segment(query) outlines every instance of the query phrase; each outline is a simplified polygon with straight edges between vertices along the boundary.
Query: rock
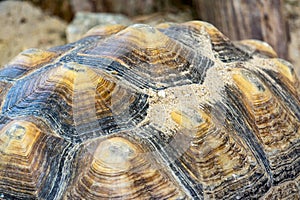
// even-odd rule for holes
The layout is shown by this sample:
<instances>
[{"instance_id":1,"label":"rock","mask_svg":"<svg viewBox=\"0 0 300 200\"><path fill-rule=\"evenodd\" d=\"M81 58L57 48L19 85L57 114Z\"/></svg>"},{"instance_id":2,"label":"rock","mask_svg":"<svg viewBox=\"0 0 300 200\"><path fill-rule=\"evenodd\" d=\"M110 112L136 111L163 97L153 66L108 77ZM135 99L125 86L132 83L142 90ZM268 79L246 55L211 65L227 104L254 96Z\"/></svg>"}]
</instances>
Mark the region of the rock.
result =
<instances>
[{"instance_id":1,"label":"rock","mask_svg":"<svg viewBox=\"0 0 300 200\"><path fill-rule=\"evenodd\" d=\"M192 13L190 10L186 9L187 10L183 10L175 12L159 12L147 15L143 15L137 16L131 19L136 23L143 23L147 24L154 25L166 22L169 22L180 23L193 20Z\"/></svg>"},{"instance_id":2,"label":"rock","mask_svg":"<svg viewBox=\"0 0 300 200\"><path fill-rule=\"evenodd\" d=\"M177 13L165 12L155 13L147 15L143 15L137 16L133 18L129 18L121 14L100 13L82 12L78 12L73 20L67 28L66 33L68 42L73 42L79 39L90 29L95 26L99 26L113 24L118 24L129 25L135 23L143 23L147 24L154 25L165 22L174 22L178 23L188 21L193 19L191 12L184 11Z\"/></svg>"},{"instance_id":3,"label":"rock","mask_svg":"<svg viewBox=\"0 0 300 200\"><path fill-rule=\"evenodd\" d=\"M73 20L68 26L66 30L66 33L68 42L73 42L81 38L81 36L87 32L90 29L95 26L100 25L119 24L128 25L133 23L130 19L123 15L119 14L99 13L82 12L78 12Z\"/></svg>"},{"instance_id":4,"label":"rock","mask_svg":"<svg viewBox=\"0 0 300 200\"><path fill-rule=\"evenodd\" d=\"M51 17L43 14L41 10L35 7L30 3L26 2L12 1L5 1L0 3L0 19L6 19L4 20L0 20L0 68L4 66L8 62L19 53L24 50L30 48L38 48L45 49L53 46L65 44L65 32L66 24L62 21L55 17Z\"/></svg>"},{"instance_id":5,"label":"rock","mask_svg":"<svg viewBox=\"0 0 300 200\"><path fill-rule=\"evenodd\" d=\"M296 72L299 78L300 78L300 0L285 0L285 10L288 20L289 27L290 33L290 42L288 48L289 55L289 59L293 64L295 66Z\"/></svg>"},{"instance_id":6,"label":"rock","mask_svg":"<svg viewBox=\"0 0 300 200\"><path fill-rule=\"evenodd\" d=\"M164 11L174 6L171 5L177 1L175 0L125 0L127 1L121 0L70 0L73 10L75 13L80 11L97 12L102 12L121 13L128 16L134 16L144 14L149 14L154 12L163 11Z\"/></svg>"},{"instance_id":7,"label":"rock","mask_svg":"<svg viewBox=\"0 0 300 200\"><path fill-rule=\"evenodd\" d=\"M63 19L67 21L71 21L74 15L70 0L25 0L31 2L36 6L40 7L44 12L49 13L49 14L58 16Z\"/></svg>"},{"instance_id":8,"label":"rock","mask_svg":"<svg viewBox=\"0 0 300 200\"><path fill-rule=\"evenodd\" d=\"M134 17L140 15L146 15L158 12L168 12L176 10L182 10L182 8L187 7L192 11L192 0L187 1L179 0L25 0L33 3L52 15L56 15L69 22L72 20L76 13L81 12L87 12L110 13L114 13L123 14L130 17Z\"/></svg>"}]
</instances>

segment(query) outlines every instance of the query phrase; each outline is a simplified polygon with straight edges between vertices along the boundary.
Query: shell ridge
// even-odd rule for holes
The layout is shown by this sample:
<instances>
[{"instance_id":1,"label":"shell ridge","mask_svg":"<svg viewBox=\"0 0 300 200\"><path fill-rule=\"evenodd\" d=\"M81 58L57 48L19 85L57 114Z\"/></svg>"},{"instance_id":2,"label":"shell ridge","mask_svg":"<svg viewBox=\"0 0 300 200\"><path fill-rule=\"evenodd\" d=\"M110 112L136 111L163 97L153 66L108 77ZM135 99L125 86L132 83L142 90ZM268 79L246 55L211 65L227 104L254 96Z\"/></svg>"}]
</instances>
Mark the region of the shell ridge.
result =
<instances>
[{"instance_id":1,"label":"shell ridge","mask_svg":"<svg viewBox=\"0 0 300 200\"><path fill-rule=\"evenodd\" d=\"M203 191L202 187L200 183L196 183L187 173L182 171L182 164L175 159L176 155L173 155L172 151L176 151L177 150L171 148L176 148L174 147L170 147L168 143L166 144L162 142L166 141L162 137L163 134L154 127L150 125L147 127L143 127L141 132L136 134L140 137L144 139L146 143L149 143L146 145L149 145L151 149L155 149L155 155L159 156L162 161L163 159L164 165L164 167L166 167L171 170L172 173L175 179L177 179L182 187L184 187L184 190L187 191L192 199L202 199L204 198L200 195L203 195ZM171 157L169 156L172 155Z\"/></svg>"},{"instance_id":2,"label":"shell ridge","mask_svg":"<svg viewBox=\"0 0 300 200\"><path fill-rule=\"evenodd\" d=\"M294 95L290 95L290 93L288 93L289 89L290 88L286 87L284 83L274 75L272 71L268 70L264 70L264 73L260 71L258 72L260 76L270 80L270 79L275 80L278 84L274 85L276 86L270 84L270 81L266 81L266 82L270 87L271 90L282 99L285 100L281 102L283 102L287 105L289 109L291 109L298 119L300 122L300 109L299 102L300 104L300 99L297 99ZM268 73L269 75L269 76L267 75Z\"/></svg>"},{"instance_id":3,"label":"shell ridge","mask_svg":"<svg viewBox=\"0 0 300 200\"><path fill-rule=\"evenodd\" d=\"M264 183L265 190L269 190L273 182L273 178L271 170L269 160L268 162L267 156L259 142L256 138L255 135L248 126L249 125L244 122L246 121L243 116L247 116L244 114L242 114L242 112L246 112L240 102L234 101L238 98L234 96L236 95L232 95L232 90L227 87L226 88L226 93L229 98L229 102L225 103L222 103L222 104L218 106L221 110L224 110L224 113L228 113L228 117L237 133L241 133L238 135L245 140L249 148L252 149L256 158L262 166L267 173L267 179L268 177L267 183Z\"/></svg>"}]
</instances>

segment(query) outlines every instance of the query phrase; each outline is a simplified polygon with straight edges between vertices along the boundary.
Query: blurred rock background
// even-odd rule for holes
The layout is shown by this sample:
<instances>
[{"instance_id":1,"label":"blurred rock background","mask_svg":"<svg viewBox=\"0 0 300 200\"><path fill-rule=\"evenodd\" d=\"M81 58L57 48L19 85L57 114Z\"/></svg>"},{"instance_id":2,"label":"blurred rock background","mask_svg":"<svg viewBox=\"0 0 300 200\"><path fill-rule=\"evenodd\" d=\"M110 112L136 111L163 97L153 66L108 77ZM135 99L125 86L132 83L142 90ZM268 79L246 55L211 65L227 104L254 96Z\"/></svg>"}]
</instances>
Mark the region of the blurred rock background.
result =
<instances>
[{"instance_id":1,"label":"blurred rock background","mask_svg":"<svg viewBox=\"0 0 300 200\"><path fill-rule=\"evenodd\" d=\"M288 53L287 60L288 60L293 63L297 72L299 79L300 77L300 0L285 0L284 9L284 13L286 18L288 22L289 32L290 39L288 45Z\"/></svg>"},{"instance_id":2,"label":"blurred rock background","mask_svg":"<svg viewBox=\"0 0 300 200\"><path fill-rule=\"evenodd\" d=\"M266 41L275 49L279 57L284 58L292 62L295 66L300 77L300 0L183 0L39 0L11 1L0 1L0 67L2 66L21 51L25 49L34 47L41 48L45 48L70 42L77 40L88 29L96 25L101 25L121 23L128 25L134 23L146 23L154 25L165 21L180 22L196 19L207 21L213 24L232 40L236 40L253 38Z\"/></svg>"},{"instance_id":3,"label":"blurred rock background","mask_svg":"<svg viewBox=\"0 0 300 200\"><path fill-rule=\"evenodd\" d=\"M9 61L20 52L26 49L34 47L37 48L48 48L52 46L60 45L65 43L65 30L67 26L67 22L66 22L61 19L47 15L40 9L35 7L31 3L27 2L7 1L2 1L0 4L0 68Z\"/></svg>"}]
</instances>

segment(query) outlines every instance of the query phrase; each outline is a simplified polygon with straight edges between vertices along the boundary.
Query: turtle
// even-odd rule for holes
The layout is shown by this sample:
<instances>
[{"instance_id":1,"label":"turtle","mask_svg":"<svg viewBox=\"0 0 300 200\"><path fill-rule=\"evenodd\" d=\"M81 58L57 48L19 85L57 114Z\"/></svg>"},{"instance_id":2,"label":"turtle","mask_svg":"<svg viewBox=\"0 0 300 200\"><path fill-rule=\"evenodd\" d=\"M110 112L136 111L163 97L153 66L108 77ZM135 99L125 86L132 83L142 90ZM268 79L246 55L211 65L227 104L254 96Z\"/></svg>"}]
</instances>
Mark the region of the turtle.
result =
<instances>
[{"instance_id":1,"label":"turtle","mask_svg":"<svg viewBox=\"0 0 300 200\"><path fill-rule=\"evenodd\" d=\"M255 40L232 41L211 24L201 21L191 21L183 23L164 23L153 26L142 24L105 26L92 28L78 41L46 50L28 49L19 54L0 71L0 199L210 199L300 199L300 85L291 63L277 57L275 51L266 43Z\"/></svg>"}]
</instances>

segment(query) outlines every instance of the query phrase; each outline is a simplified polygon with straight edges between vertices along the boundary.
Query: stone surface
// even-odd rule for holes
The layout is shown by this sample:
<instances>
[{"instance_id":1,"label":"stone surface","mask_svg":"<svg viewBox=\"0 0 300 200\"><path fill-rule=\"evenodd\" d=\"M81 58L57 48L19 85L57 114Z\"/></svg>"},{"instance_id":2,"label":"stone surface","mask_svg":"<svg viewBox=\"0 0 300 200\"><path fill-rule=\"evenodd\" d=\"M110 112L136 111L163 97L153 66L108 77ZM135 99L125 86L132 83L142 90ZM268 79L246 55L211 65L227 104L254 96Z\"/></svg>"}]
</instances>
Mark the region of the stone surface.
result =
<instances>
[{"instance_id":1,"label":"stone surface","mask_svg":"<svg viewBox=\"0 0 300 200\"><path fill-rule=\"evenodd\" d=\"M153 25L153 26L162 23L167 22L182 23L184 22L193 20L195 18L193 18L191 10L187 9L183 9L185 10L170 12L160 12L154 13L147 15L142 15L134 17L133 20L136 23L143 23Z\"/></svg>"},{"instance_id":2,"label":"stone surface","mask_svg":"<svg viewBox=\"0 0 300 200\"><path fill-rule=\"evenodd\" d=\"M29 48L40 48L45 49L53 46L60 45L65 43L65 32L66 24L62 21L55 17L51 17L46 15L39 9L35 7L31 4L27 2L11 1L0 2L0 48L0 68L1 68L14 57L22 51Z\"/></svg>"},{"instance_id":3,"label":"stone surface","mask_svg":"<svg viewBox=\"0 0 300 200\"><path fill-rule=\"evenodd\" d=\"M84 34L90 29L95 26L100 25L119 24L128 25L133 23L130 19L123 15L119 14L99 13L82 12L78 12L75 17L73 21L69 24L66 30L66 33L68 42L73 42L81 38L83 34Z\"/></svg>"},{"instance_id":4,"label":"stone surface","mask_svg":"<svg viewBox=\"0 0 300 200\"><path fill-rule=\"evenodd\" d=\"M181 10L184 8L189 8L189 10L192 10L192 1L174 0L25 0L33 3L52 15L56 15L60 17L69 22L71 21L77 12L90 12L113 13L117 13L126 15L131 17L139 15L146 15L151 14L157 12L168 12L172 11Z\"/></svg>"},{"instance_id":5,"label":"stone surface","mask_svg":"<svg viewBox=\"0 0 300 200\"><path fill-rule=\"evenodd\" d=\"M129 25L135 23L142 23L146 24L155 25L165 22L174 22L179 23L192 20L192 13L186 10L179 13L166 12L162 12L146 15L142 15L131 18L129 18L121 14L102 13L82 12L78 12L72 22L68 26L66 32L68 42L72 42L76 41L82 37L88 30L95 26L102 26L106 25L115 24Z\"/></svg>"},{"instance_id":6,"label":"stone surface","mask_svg":"<svg viewBox=\"0 0 300 200\"><path fill-rule=\"evenodd\" d=\"M289 49L289 60L294 64L298 77L300 77L300 0L286 0L285 3L285 11L288 19L290 35L290 41L288 51Z\"/></svg>"},{"instance_id":7,"label":"stone surface","mask_svg":"<svg viewBox=\"0 0 300 200\"><path fill-rule=\"evenodd\" d=\"M72 8L70 0L24 0L27 1L31 2L35 5L41 8L45 12L51 14L49 15L54 15L58 16L63 19L67 21L71 21L74 15L73 8Z\"/></svg>"},{"instance_id":8,"label":"stone surface","mask_svg":"<svg viewBox=\"0 0 300 200\"><path fill-rule=\"evenodd\" d=\"M70 0L72 8L75 13L80 11L97 12L105 12L120 13L124 14L128 16L134 16L144 14L149 14L154 12L163 11L164 11L173 7L173 4L180 1L174 0L125 0L127 1L121 0Z\"/></svg>"}]
</instances>

